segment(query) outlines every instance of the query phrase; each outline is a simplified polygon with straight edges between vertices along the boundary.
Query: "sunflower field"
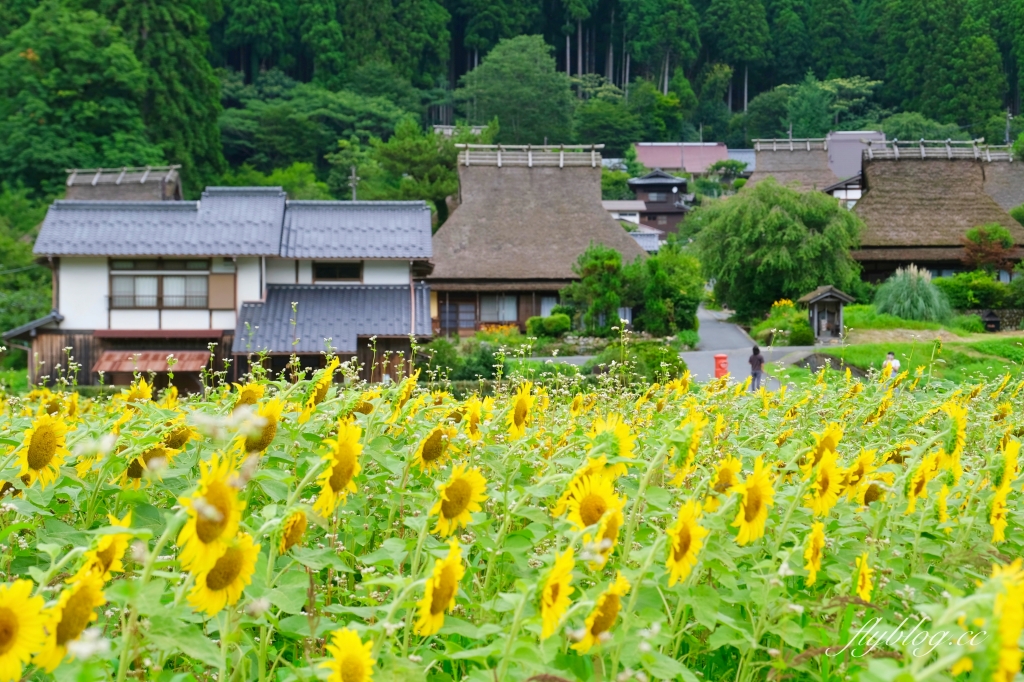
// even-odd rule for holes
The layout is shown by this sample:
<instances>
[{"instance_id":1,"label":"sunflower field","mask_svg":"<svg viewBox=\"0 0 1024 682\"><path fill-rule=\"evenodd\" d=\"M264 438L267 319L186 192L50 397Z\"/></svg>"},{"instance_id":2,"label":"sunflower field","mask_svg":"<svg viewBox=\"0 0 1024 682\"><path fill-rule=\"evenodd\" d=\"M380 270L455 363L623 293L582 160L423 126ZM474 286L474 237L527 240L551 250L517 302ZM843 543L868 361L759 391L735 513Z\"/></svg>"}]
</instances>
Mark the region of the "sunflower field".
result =
<instances>
[{"instance_id":1,"label":"sunflower field","mask_svg":"<svg viewBox=\"0 0 1024 682\"><path fill-rule=\"evenodd\" d=\"M622 371L597 378L513 376L497 382L494 396L460 399L415 374L386 385L361 384L349 364L329 357L326 367L304 377L257 376L188 396L153 389L144 376L116 396L84 399L68 385L3 398L0 409L0 682L20 680L329 680L333 682L563 680L610 682L665 680L1012 680L1019 674L1024 610L1020 454L1024 381L1011 377L961 386L930 379L923 371L858 379L826 369L804 385L753 393L726 378L699 385L684 377L651 386L631 383Z\"/></svg>"}]
</instances>

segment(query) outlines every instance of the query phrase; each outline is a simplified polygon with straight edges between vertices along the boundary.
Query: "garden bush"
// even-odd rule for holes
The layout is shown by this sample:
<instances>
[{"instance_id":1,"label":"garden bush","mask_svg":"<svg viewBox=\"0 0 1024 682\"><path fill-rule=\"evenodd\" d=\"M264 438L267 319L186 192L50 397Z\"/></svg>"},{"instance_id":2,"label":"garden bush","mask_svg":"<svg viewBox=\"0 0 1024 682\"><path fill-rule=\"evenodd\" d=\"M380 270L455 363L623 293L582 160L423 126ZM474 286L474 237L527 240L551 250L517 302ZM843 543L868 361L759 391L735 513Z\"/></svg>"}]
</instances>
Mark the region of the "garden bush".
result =
<instances>
[{"instance_id":1,"label":"garden bush","mask_svg":"<svg viewBox=\"0 0 1024 682\"><path fill-rule=\"evenodd\" d=\"M558 338L562 336L571 329L571 320L569 316L561 313L554 313L543 319L543 328L545 335L554 338Z\"/></svg>"},{"instance_id":2,"label":"garden bush","mask_svg":"<svg viewBox=\"0 0 1024 682\"><path fill-rule=\"evenodd\" d=\"M949 324L951 328L970 333L984 333L986 330L983 322L980 316L976 315L967 314L965 315L955 315L950 319Z\"/></svg>"},{"instance_id":3,"label":"garden bush","mask_svg":"<svg viewBox=\"0 0 1024 682\"><path fill-rule=\"evenodd\" d=\"M900 269L880 286L876 292L875 305L877 312L911 320L939 322L947 320L951 315L950 305L944 293L933 283L929 272L911 265Z\"/></svg>"},{"instance_id":4,"label":"garden bush","mask_svg":"<svg viewBox=\"0 0 1024 682\"><path fill-rule=\"evenodd\" d=\"M996 309L1003 308L1010 296L1010 291L1008 286L996 280L993 274L978 270L935 279L932 283L945 294L951 307L956 310L981 309Z\"/></svg>"},{"instance_id":5,"label":"garden bush","mask_svg":"<svg viewBox=\"0 0 1024 682\"><path fill-rule=\"evenodd\" d=\"M806 320L803 320L791 329L788 339L788 346L811 346L815 345L816 339L812 329Z\"/></svg>"},{"instance_id":6,"label":"garden bush","mask_svg":"<svg viewBox=\"0 0 1024 682\"><path fill-rule=\"evenodd\" d=\"M814 336L809 324L807 311L799 308L791 301L787 299L782 299L772 304L768 317L751 329L751 335L759 344L778 346L793 345L814 345Z\"/></svg>"},{"instance_id":7,"label":"garden bush","mask_svg":"<svg viewBox=\"0 0 1024 682\"><path fill-rule=\"evenodd\" d=\"M417 367L426 374L435 373L441 379L456 381L484 379L491 379L495 377L497 368L502 364L496 353L496 347L493 343L477 339L464 339L457 345L446 339L440 338L432 341L422 347Z\"/></svg>"},{"instance_id":8,"label":"garden bush","mask_svg":"<svg viewBox=\"0 0 1024 682\"><path fill-rule=\"evenodd\" d=\"M528 336L535 337L541 337L545 335L544 331L544 318L539 316L531 316L526 321L526 331Z\"/></svg>"},{"instance_id":9,"label":"garden bush","mask_svg":"<svg viewBox=\"0 0 1024 682\"><path fill-rule=\"evenodd\" d=\"M359 383L354 368L335 362L296 383L261 375L187 396L157 394L141 379L115 397L81 399L69 391L40 389L0 403L0 480L6 481L0 513L1 670L5 680L341 681L686 680L791 680L1012 680L1019 673L1024 622L1024 537L1020 518L1019 404L1024 383L1006 376L930 382L904 354L906 375L861 380L826 371L804 389L751 394L718 380L694 386L686 375L657 386L610 374L583 384L532 384L517 376L494 385L495 396L458 399L411 376L386 386Z\"/></svg>"},{"instance_id":10,"label":"garden bush","mask_svg":"<svg viewBox=\"0 0 1024 682\"><path fill-rule=\"evenodd\" d=\"M659 341L631 341L626 343L624 351L622 342L612 342L599 354L585 365L586 370L597 371L600 365L608 366L612 363L626 364L630 372L638 379L651 382L681 377L687 370L687 365L674 348Z\"/></svg>"}]
</instances>

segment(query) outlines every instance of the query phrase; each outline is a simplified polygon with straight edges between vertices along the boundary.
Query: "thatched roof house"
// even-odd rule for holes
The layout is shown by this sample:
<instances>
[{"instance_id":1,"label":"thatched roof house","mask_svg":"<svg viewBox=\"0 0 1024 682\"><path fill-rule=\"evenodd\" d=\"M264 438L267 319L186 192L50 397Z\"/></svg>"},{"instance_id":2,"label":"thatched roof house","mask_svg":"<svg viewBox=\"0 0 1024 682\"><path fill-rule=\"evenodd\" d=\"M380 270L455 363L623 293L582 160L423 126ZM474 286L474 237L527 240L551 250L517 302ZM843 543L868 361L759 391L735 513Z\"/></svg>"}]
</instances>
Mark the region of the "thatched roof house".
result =
<instances>
[{"instance_id":1,"label":"thatched roof house","mask_svg":"<svg viewBox=\"0 0 1024 682\"><path fill-rule=\"evenodd\" d=\"M181 177L179 173L180 165L81 169L67 169L66 191L65 199L72 200L143 201L173 201L182 199Z\"/></svg>"},{"instance_id":2,"label":"thatched roof house","mask_svg":"<svg viewBox=\"0 0 1024 682\"><path fill-rule=\"evenodd\" d=\"M970 228L995 222L1009 229L1017 245L1024 245L1024 229L985 190L986 175L994 164L983 159L929 156L924 158L904 152L898 156L875 153L863 162L864 194L853 210L866 223L859 248L852 256L863 264L865 279L882 280L898 267L912 263L938 273L962 268L963 249L961 240Z\"/></svg>"},{"instance_id":3,"label":"thatched roof house","mask_svg":"<svg viewBox=\"0 0 1024 682\"><path fill-rule=\"evenodd\" d=\"M801 191L819 190L834 184L840 180L829 166L827 139L795 139L763 140L755 140L756 168L746 185L751 186L768 177L774 177L779 184L792 187Z\"/></svg>"},{"instance_id":4,"label":"thatched roof house","mask_svg":"<svg viewBox=\"0 0 1024 682\"><path fill-rule=\"evenodd\" d=\"M573 264L590 243L600 243L619 251L627 262L645 253L634 238L601 206L601 147L518 147L471 145L459 152L460 204L433 237L434 270L429 279L432 292L432 315L441 331L471 331L482 324L523 323L530 316L548 314L557 301L557 291L574 279Z\"/></svg>"},{"instance_id":5,"label":"thatched roof house","mask_svg":"<svg viewBox=\"0 0 1024 682\"><path fill-rule=\"evenodd\" d=\"M983 166L985 191L1005 210L1009 211L1011 209L1024 204L1024 162L1010 158L995 160Z\"/></svg>"}]
</instances>

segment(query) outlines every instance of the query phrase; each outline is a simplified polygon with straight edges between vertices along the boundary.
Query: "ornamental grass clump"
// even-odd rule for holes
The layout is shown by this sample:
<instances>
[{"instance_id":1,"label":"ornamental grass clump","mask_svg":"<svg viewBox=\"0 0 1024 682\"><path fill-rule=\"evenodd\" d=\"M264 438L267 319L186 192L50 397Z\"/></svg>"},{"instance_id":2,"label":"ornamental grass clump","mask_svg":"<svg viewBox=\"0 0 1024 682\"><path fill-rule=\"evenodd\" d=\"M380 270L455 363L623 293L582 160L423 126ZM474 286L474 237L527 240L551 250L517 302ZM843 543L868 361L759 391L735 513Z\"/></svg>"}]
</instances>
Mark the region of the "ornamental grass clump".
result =
<instances>
[{"instance_id":1,"label":"ornamental grass clump","mask_svg":"<svg viewBox=\"0 0 1024 682\"><path fill-rule=\"evenodd\" d=\"M931 273L912 264L904 268L900 268L878 288L875 298L876 312L916 321L941 322L949 319L951 314L950 304L941 290L931 282Z\"/></svg>"}]
</instances>

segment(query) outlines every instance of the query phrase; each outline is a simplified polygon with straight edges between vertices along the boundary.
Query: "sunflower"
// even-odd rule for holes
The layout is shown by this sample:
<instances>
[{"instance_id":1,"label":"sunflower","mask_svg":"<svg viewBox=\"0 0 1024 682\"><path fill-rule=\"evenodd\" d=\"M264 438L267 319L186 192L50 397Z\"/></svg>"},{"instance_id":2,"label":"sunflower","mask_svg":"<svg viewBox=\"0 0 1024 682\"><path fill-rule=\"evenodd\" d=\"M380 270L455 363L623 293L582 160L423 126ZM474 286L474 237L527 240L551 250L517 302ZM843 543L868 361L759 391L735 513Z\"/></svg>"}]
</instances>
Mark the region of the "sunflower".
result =
<instances>
[{"instance_id":1,"label":"sunflower","mask_svg":"<svg viewBox=\"0 0 1024 682\"><path fill-rule=\"evenodd\" d=\"M200 485L191 498L179 498L179 502L188 510L188 519L178 535L177 544L182 548L179 558L183 569L198 573L212 567L225 551L230 540L237 534L242 511L246 504L239 500L236 489L229 483L234 474L233 462L228 458L221 458L214 454L209 461L200 462Z\"/></svg>"},{"instance_id":2,"label":"sunflower","mask_svg":"<svg viewBox=\"0 0 1024 682\"><path fill-rule=\"evenodd\" d=\"M487 397L482 400L478 397L474 395L465 401L463 408L464 412L462 422L465 426L466 435L472 441L477 442L481 440L483 435L479 427L483 421L491 418L493 413L493 398Z\"/></svg>"},{"instance_id":3,"label":"sunflower","mask_svg":"<svg viewBox=\"0 0 1024 682\"><path fill-rule=\"evenodd\" d=\"M598 570L604 566L617 544L619 531L624 524L624 517L620 509L612 509L602 515L598 525L597 530L594 536L587 534L583 535L583 545L595 545L594 556L589 565L592 570Z\"/></svg>"},{"instance_id":4,"label":"sunflower","mask_svg":"<svg viewBox=\"0 0 1024 682\"><path fill-rule=\"evenodd\" d=\"M420 443L414 455L414 460L422 469L427 470L438 467L446 460L451 442L457 434L457 429L442 424L434 427L430 432Z\"/></svg>"},{"instance_id":5,"label":"sunflower","mask_svg":"<svg viewBox=\"0 0 1024 682\"><path fill-rule=\"evenodd\" d=\"M340 504L345 503L348 493L357 491L354 480L361 470L359 459L363 449L360 439L362 435L362 428L355 423L353 418L339 420L337 437L333 439L325 439L324 443L329 448L322 458L329 465L319 476L320 493L314 506L315 511L325 517L332 515Z\"/></svg>"},{"instance_id":6,"label":"sunflower","mask_svg":"<svg viewBox=\"0 0 1024 682\"><path fill-rule=\"evenodd\" d=\"M843 474L836 461L836 454L830 450L826 450L818 461L810 486L810 492L803 497L807 507L817 516L826 516L838 500L842 487Z\"/></svg>"},{"instance_id":7,"label":"sunflower","mask_svg":"<svg viewBox=\"0 0 1024 682\"><path fill-rule=\"evenodd\" d=\"M282 529L278 551L282 555L288 552L290 548L301 543L307 527L308 521L305 512L301 510L297 510L287 517L282 525Z\"/></svg>"},{"instance_id":8,"label":"sunflower","mask_svg":"<svg viewBox=\"0 0 1024 682\"><path fill-rule=\"evenodd\" d=\"M302 424L308 421L316 407L326 398L328 391L333 383L333 378L336 370L340 365L340 361L335 356L322 371L317 378L313 380L307 397L303 405L303 409L298 419L298 423Z\"/></svg>"},{"instance_id":9,"label":"sunflower","mask_svg":"<svg viewBox=\"0 0 1024 682\"><path fill-rule=\"evenodd\" d=\"M460 527L465 527L471 520L471 514L481 510L480 503L487 499L486 488L487 482L478 469L466 469L465 464L455 466L447 482L439 486L439 499L429 512L431 516L438 515L438 522L431 532L438 533L443 537L449 536Z\"/></svg>"},{"instance_id":10,"label":"sunflower","mask_svg":"<svg viewBox=\"0 0 1024 682\"><path fill-rule=\"evenodd\" d=\"M122 392L121 396L126 405L131 407L138 404L149 403L152 399L152 386L147 383L144 377L140 377L137 381L131 384L128 389Z\"/></svg>"},{"instance_id":11,"label":"sunflower","mask_svg":"<svg viewBox=\"0 0 1024 682\"><path fill-rule=\"evenodd\" d=\"M33 485L37 479L43 488L56 481L60 471L60 467L69 453L66 448L66 439L67 427L60 419L44 413L36 418L25 434L19 453L19 459L21 467L19 474L27 485Z\"/></svg>"},{"instance_id":12,"label":"sunflower","mask_svg":"<svg viewBox=\"0 0 1024 682\"><path fill-rule=\"evenodd\" d=\"M181 422L177 423L171 424L162 436L162 441L165 446L174 450L181 450L189 441L199 438L199 434L187 425Z\"/></svg>"},{"instance_id":13,"label":"sunflower","mask_svg":"<svg viewBox=\"0 0 1024 682\"><path fill-rule=\"evenodd\" d=\"M42 648L46 639L46 633L44 629L44 599L40 596L32 597L33 583L28 580L17 580L8 585L0 584L0 682L13 682L22 678L22 669L30 660L33 653Z\"/></svg>"},{"instance_id":14,"label":"sunflower","mask_svg":"<svg viewBox=\"0 0 1024 682\"><path fill-rule=\"evenodd\" d=\"M178 399L179 393L177 387L172 385L165 390L159 404L161 408L169 410L176 410L178 407Z\"/></svg>"},{"instance_id":15,"label":"sunflower","mask_svg":"<svg viewBox=\"0 0 1024 682\"><path fill-rule=\"evenodd\" d=\"M813 468L827 451L836 452L840 441L843 435L843 427L837 423L832 422L820 433L812 433L815 443L814 447L809 452L804 462L803 467L807 476Z\"/></svg>"},{"instance_id":16,"label":"sunflower","mask_svg":"<svg viewBox=\"0 0 1024 682\"><path fill-rule=\"evenodd\" d=\"M809 587L816 583L818 573L821 569L821 564L825 545L824 524L819 521L813 523L812 527L805 544L804 558L807 562L804 567L808 572L805 585Z\"/></svg>"},{"instance_id":17,"label":"sunflower","mask_svg":"<svg viewBox=\"0 0 1024 682\"><path fill-rule=\"evenodd\" d=\"M509 412L507 418L508 432L512 439L517 439L523 436L526 428L532 420L531 412L536 398L531 395L532 382L523 382L512 400L512 408Z\"/></svg>"},{"instance_id":18,"label":"sunflower","mask_svg":"<svg viewBox=\"0 0 1024 682\"><path fill-rule=\"evenodd\" d=\"M909 515L915 512L918 498L927 496L927 487L937 471L938 463L944 457L944 453L941 449L937 452L924 456L911 477L907 489L908 505L904 513Z\"/></svg>"},{"instance_id":19,"label":"sunflower","mask_svg":"<svg viewBox=\"0 0 1024 682\"><path fill-rule=\"evenodd\" d=\"M883 499L889 488L895 483L895 474L891 472L884 472L884 473L873 475L865 479L856 489L856 493L854 498L859 505L866 506Z\"/></svg>"},{"instance_id":20,"label":"sunflower","mask_svg":"<svg viewBox=\"0 0 1024 682\"><path fill-rule=\"evenodd\" d=\"M379 388L376 388L363 392L360 396L352 411L367 415L373 412L374 408L373 401L380 398L381 392Z\"/></svg>"},{"instance_id":21,"label":"sunflower","mask_svg":"<svg viewBox=\"0 0 1024 682\"><path fill-rule=\"evenodd\" d=\"M678 582L685 581L697 563L697 559L704 542L704 537L708 535L708 530L698 523L701 517L701 505L692 499L681 505L676 521L667 531L669 543L668 549L667 566L669 573L669 587L673 586Z\"/></svg>"},{"instance_id":22,"label":"sunflower","mask_svg":"<svg viewBox=\"0 0 1024 682\"><path fill-rule=\"evenodd\" d=\"M731 525L739 529L736 541L741 546L751 543L764 535L765 525L768 515L768 507L774 504L773 499L774 492L768 471L764 466L763 457L759 456L755 461L754 472L741 483L734 486L731 491L742 495L739 512Z\"/></svg>"},{"instance_id":23,"label":"sunflower","mask_svg":"<svg viewBox=\"0 0 1024 682\"><path fill-rule=\"evenodd\" d=\"M948 496L950 491L948 485L944 484L939 493L936 500L936 508L939 525L947 524L950 520L948 509ZM947 526L943 529L947 535L952 533L952 528Z\"/></svg>"},{"instance_id":24,"label":"sunflower","mask_svg":"<svg viewBox=\"0 0 1024 682\"><path fill-rule=\"evenodd\" d=\"M394 410L385 423L392 424L397 422L401 414L403 409L412 396L416 388L420 370L416 369L410 376L404 379L397 389L397 395L392 405Z\"/></svg>"},{"instance_id":25,"label":"sunflower","mask_svg":"<svg viewBox=\"0 0 1024 682\"><path fill-rule=\"evenodd\" d=\"M139 457L134 458L128 465L120 477L120 484L126 488L139 489L145 473L150 467L150 463L162 462L163 465L169 464L180 451L170 449L162 445L156 445L142 453Z\"/></svg>"},{"instance_id":26,"label":"sunflower","mask_svg":"<svg viewBox=\"0 0 1024 682\"><path fill-rule=\"evenodd\" d=\"M576 484L584 478L591 475L602 475L613 481L617 479L619 470L615 467L608 466L606 457L602 455L595 458L590 458L575 472L552 509L551 514L556 517L563 515L566 511L569 501L573 496L576 489Z\"/></svg>"},{"instance_id":27,"label":"sunflower","mask_svg":"<svg viewBox=\"0 0 1024 682\"><path fill-rule=\"evenodd\" d=\"M715 472L710 484L711 489L704 505L705 510L712 512L719 508L720 503L716 496L717 495L726 493L739 483L738 476L743 465L740 460L730 455L722 459L715 467Z\"/></svg>"},{"instance_id":28,"label":"sunflower","mask_svg":"<svg viewBox=\"0 0 1024 682\"><path fill-rule=\"evenodd\" d=\"M950 401L943 405L942 409L950 419L953 427L949 436L947 444L948 455L944 460L944 467L952 471L954 478L954 482L958 482L963 472L960 462L966 443L967 419L967 406Z\"/></svg>"},{"instance_id":29,"label":"sunflower","mask_svg":"<svg viewBox=\"0 0 1024 682\"><path fill-rule=\"evenodd\" d=\"M709 423L707 417L698 410L692 408L678 428L689 435L686 439L687 445L685 451L678 451L680 462L670 464L669 469L673 476L670 483L679 486L691 472L693 464L703 432Z\"/></svg>"},{"instance_id":30,"label":"sunflower","mask_svg":"<svg viewBox=\"0 0 1024 682\"><path fill-rule=\"evenodd\" d=\"M621 511L624 501L615 493L612 480L604 475L596 474L588 474L572 482L572 490L566 504L567 519L576 531L581 531L600 522L608 511Z\"/></svg>"},{"instance_id":31,"label":"sunflower","mask_svg":"<svg viewBox=\"0 0 1024 682\"><path fill-rule=\"evenodd\" d=\"M870 567L867 552L866 552L856 558L857 577L856 578L856 592L858 597L866 602L870 602L872 591L873 590L872 577L874 570Z\"/></svg>"},{"instance_id":32,"label":"sunflower","mask_svg":"<svg viewBox=\"0 0 1024 682\"><path fill-rule=\"evenodd\" d=\"M211 567L205 570L197 573L194 585L187 599L195 610L203 612L211 616L215 615L228 605L233 605L239 600L245 587L250 584L261 545L253 543L251 536L245 533L240 533Z\"/></svg>"},{"instance_id":33,"label":"sunflower","mask_svg":"<svg viewBox=\"0 0 1024 682\"><path fill-rule=\"evenodd\" d=\"M1006 439L1004 446L1002 448L1002 470L997 487L1010 487L1015 480L1018 474L1019 466L1019 455L1021 447L1020 441L1016 439Z\"/></svg>"},{"instance_id":34,"label":"sunflower","mask_svg":"<svg viewBox=\"0 0 1024 682\"><path fill-rule=\"evenodd\" d=\"M92 572L70 585L62 591L56 604L43 612L44 626L47 634L45 642L36 655L33 661L36 665L51 673L66 657L68 643L77 640L89 624L98 618L95 609L105 603L102 578L97 573Z\"/></svg>"},{"instance_id":35,"label":"sunflower","mask_svg":"<svg viewBox=\"0 0 1024 682\"><path fill-rule=\"evenodd\" d=\"M450 542L448 554L444 559L436 559L431 576L427 580L423 598L417 603L418 615L414 630L418 635L427 636L437 633L443 625L445 611L454 606L459 584L465 572L458 541L454 537Z\"/></svg>"},{"instance_id":36,"label":"sunflower","mask_svg":"<svg viewBox=\"0 0 1024 682\"><path fill-rule=\"evenodd\" d=\"M570 595L576 590L571 585L574 566L574 550L570 547L564 553L557 555L554 564L548 574L541 592L542 640L546 639L554 633L571 602Z\"/></svg>"},{"instance_id":37,"label":"sunflower","mask_svg":"<svg viewBox=\"0 0 1024 682\"><path fill-rule=\"evenodd\" d=\"M853 464L845 470L845 474L843 480L844 492L848 499L852 499L857 493L858 486L870 476L877 468L875 461L877 450L873 449L870 450L862 449Z\"/></svg>"},{"instance_id":38,"label":"sunflower","mask_svg":"<svg viewBox=\"0 0 1024 682\"><path fill-rule=\"evenodd\" d=\"M634 459L635 438L631 433L629 427L619 414L609 413L606 419L599 417L593 421L591 428L587 435L590 440L587 450L591 450L596 446L608 452L609 456ZM629 471L624 463L619 463L612 466L616 477L623 475Z\"/></svg>"},{"instance_id":39,"label":"sunflower","mask_svg":"<svg viewBox=\"0 0 1024 682\"><path fill-rule=\"evenodd\" d=\"M373 641L368 641L364 643L356 632L348 628L342 628L331 633L326 649L331 658L320 664L319 668L324 668L330 671L327 682L371 682L376 662L372 657Z\"/></svg>"},{"instance_id":40,"label":"sunflower","mask_svg":"<svg viewBox=\"0 0 1024 682\"><path fill-rule=\"evenodd\" d=\"M1007 517L1007 496L1010 491L1010 487L1002 487L997 489L992 501L989 521L993 528L992 542L995 544L1005 541L1005 530L1008 524Z\"/></svg>"},{"instance_id":41,"label":"sunflower","mask_svg":"<svg viewBox=\"0 0 1024 682\"><path fill-rule=\"evenodd\" d=\"M586 653L597 643L602 641L617 620L621 607L621 598L629 592L630 582L618 572L615 581L599 596L593 609L585 621L585 628L583 637L572 648L582 654Z\"/></svg>"},{"instance_id":42,"label":"sunflower","mask_svg":"<svg viewBox=\"0 0 1024 682\"><path fill-rule=\"evenodd\" d=\"M87 574L96 572L104 582L112 579L112 573L119 573L125 571L122 559L132 538L131 534L118 533L101 535L95 548L87 550L83 557L82 564L78 572L66 582L72 583L83 579ZM131 512L129 511L123 519L119 520L114 515L108 515L108 519L112 527L131 528Z\"/></svg>"},{"instance_id":43,"label":"sunflower","mask_svg":"<svg viewBox=\"0 0 1024 682\"><path fill-rule=\"evenodd\" d=\"M251 382L243 385L237 383L233 384L237 392L235 401L232 409L236 411L239 407L248 405L253 406L257 405L264 395L266 389L265 385Z\"/></svg>"},{"instance_id":44,"label":"sunflower","mask_svg":"<svg viewBox=\"0 0 1024 682\"><path fill-rule=\"evenodd\" d=\"M1001 682L1009 682L1015 679L1021 667L1021 653L1019 642L1024 626L1024 582L1021 575L1021 561L1018 557L1010 566L993 565L992 578L1001 578L1001 589L996 596L992 612L998 623L998 653L996 659L997 669L991 679Z\"/></svg>"},{"instance_id":45,"label":"sunflower","mask_svg":"<svg viewBox=\"0 0 1024 682\"><path fill-rule=\"evenodd\" d=\"M267 449L275 437L282 412L283 405L280 399L276 397L259 406L255 414L263 420L263 425L259 428L258 432L247 435L244 442L245 452L262 452Z\"/></svg>"}]
</instances>

